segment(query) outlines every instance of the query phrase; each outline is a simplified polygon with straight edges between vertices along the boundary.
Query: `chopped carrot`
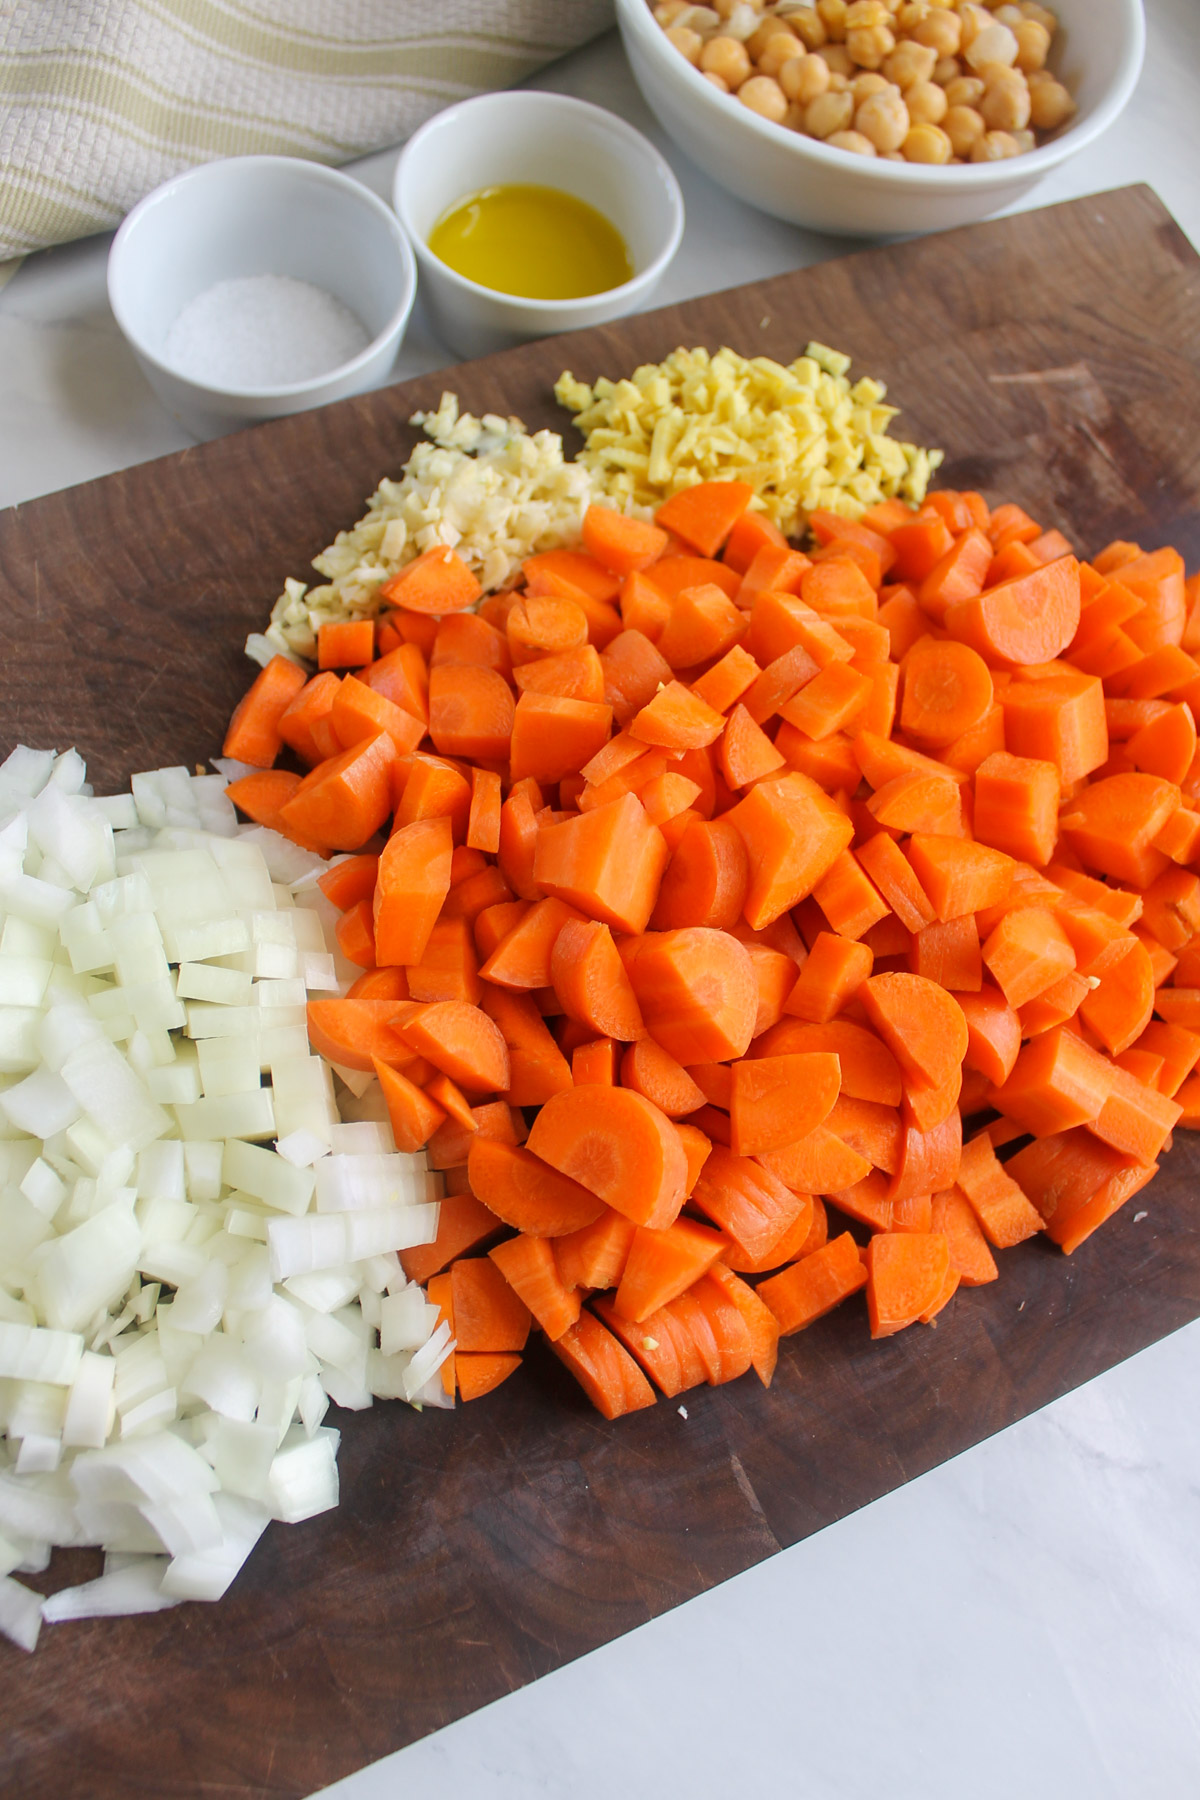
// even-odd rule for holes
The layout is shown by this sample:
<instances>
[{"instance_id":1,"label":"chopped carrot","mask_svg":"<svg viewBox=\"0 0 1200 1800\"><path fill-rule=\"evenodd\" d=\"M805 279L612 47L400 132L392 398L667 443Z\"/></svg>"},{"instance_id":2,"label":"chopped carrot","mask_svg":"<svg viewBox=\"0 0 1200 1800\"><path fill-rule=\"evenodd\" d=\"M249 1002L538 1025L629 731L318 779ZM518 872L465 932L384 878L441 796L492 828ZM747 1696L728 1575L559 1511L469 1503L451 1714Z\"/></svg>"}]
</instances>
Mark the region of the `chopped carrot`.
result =
<instances>
[{"instance_id":1,"label":"chopped carrot","mask_svg":"<svg viewBox=\"0 0 1200 1800\"><path fill-rule=\"evenodd\" d=\"M676 535L704 557L713 557L717 554L753 498L753 488L747 483L729 480L700 483L680 490L659 506L655 515L658 526Z\"/></svg>"},{"instance_id":2,"label":"chopped carrot","mask_svg":"<svg viewBox=\"0 0 1200 1800\"><path fill-rule=\"evenodd\" d=\"M685 1292L720 1257L728 1242L722 1234L682 1217L661 1231L641 1226L636 1227L614 1303L617 1311L625 1318L638 1323Z\"/></svg>"},{"instance_id":3,"label":"chopped carrot","mask_svg":"<svg viewBox=\"0 0 1200 1800\"><path fill-rule=\"evenodd\" d=\"M417 1007L397 1021L397 1029L415 1053L422 1056L468 1092L487 1094L507 1089L511 1072L507 1046L497 1024L478 1007L464 1001L448 1000Z\"/></svg>"},{"instance_id":4,"label":"chopped carrot","mask_svg":"<svg viewBox=\"0 0 1200 1800\"><path fill-rule=\"evenodd\" d=\"M774 1055L801 1052L834 1052L839 1058L842 1095L893 1107L900 1104L902 1088L899 1066L892 1054L873 1032L845 1018L838 1018L825 1023L812 1023L797 1019L784 1019L754 1044L754 1054Z\"/></svg>"},{"instance_id":5,"label":"chopped carrot","mask_svg":"<svg viewBox=\"0 0 1200 1800\"><path fill-rule=\"evenodd\" d=\"M622 514L611 507L592 505L585 512L582 529L584 547L600 566L619 576L647 567L661 556L669 540L668 531Z\"/></svg>"},{"instance_id":6,"label":"chopped carrot","mask_svg":"<svg viewBox=\"0 0 1200 1800\"><path fill-rule=\"evenodd\" d=\"M651 1037L644 1036L628 1046L621 1059L620 1080L622 1086L640 1094L673 1120L679 1120L704 1105L705 1095L682 1065Z\"/></svg>"},{"instance_id":7,"label":"chopped carrot","mask_svg":"<svg viewBox=\"0 0 1200 1800\"><path fill-rule=\"evenodd\" d=\"M510 1285L499 1267L488 1257L476 1258L459 1258L450 1267L451 1299L456 1347L468 1352L512 1352L524 1349L530 1326L530 1310Z\"/></svg>"},{"instance_id":8,"label":"chopped carrot","mask_svg":"<svg viewBox=\"0 0 1200 1800\"><path fill-rule=\"evenodd\" d=\"M636 933L644 930L654 906L667 855L666 843L657 828L651 825L635 795L627 794L624 798L568 820L545 827L537 833L534 866L535 879L541 887L617 930Z\"/></svg>"},{"instance_id":9,"label":"chopped carrot","mask_svg":"<svg viewBox=\"0 0 1200 1800\"><path fill-rule=\"evenodd\" d=\"M482 591L480 583L456 552L439 543L424 551L381 585L379 593L387 604L412 612L439 615L466 610L478 600Z\"/></svg>"},{"instance_id":10,"label":"chopped carrot","mask_svg":"<svg viewBox=\"0 0 1200 1800\"><path fill-rule=\"evenodd\" d=\"M762 1164L718 1145L711 1150L692 1192L692 1203L753 1259L761 1258L774 1249L806 1209L807 1197L790 1189Z\"/></svg>"},{"instance_id":11,"label":"chopped carrot","mask_svg":"<svg viewBox=\"0 0 1200 1800\"><path fill-rule=\"evenodd\" d=\"M760 1057L733 1063L730 1112L731 1122L731 1148L736 1156L754 1156L766 1151L781 1150L807 1136L827 1119L837 1099L840 1085L840 1064L835 1053L815 1052Z\"/></svg>"},{"instance_id":12,"label":"chopped carrot","mask_svg":"<svg viewBox=\"0 0 1200 1800\"><path fill-rule=\"evenodd\" d=\"M927 1315L931 1316L945 1283L950 1264L949 1242L944 1235L882 1232L871 1237L866 1250L867 1301L872 1339L890 1336Z\"/></svg>"},{"instance_id":13,"label":"chopped carrot","mask_svg":"<svg viewBox=\"0 0 1200 1800\"><path fill-rule=\"evenodd\" d=\"M467 1164L471 1190L477 1199L506 1224L531 1236L556 1237L592 1224L603 1210L595 1195L543 1162L526 1148L477 1135L472 1139Z\"/></svg>"},{"instance_id":14,"label":"chopped carrot","mask_svg":"<svg viewBox=\"0 0 1200 1800\"><path fill-rule=\"evenodd\" d=\"M558 1237L554 1241L555 1257L565 1285L597 1290L615 1288L619 1282L636 1228L634 1222L612 1208L604 1207L595 1222Z\"/></svg>"},{"instance_id":15,"label":"chopped carrot","mask_svg":"<svg viewBox=\"0 0 1200 1800\"><path fill-rule=\"evenodd\" d=\"M375 1058L374 1070L380 1082L397 1150L410 1153L420 1150L447 1116L445 1111L400 1071Z\"/></svg>"},{"instance_id":16,"label":"chopped carrot","mask_svg":"<svg viewBox=\"0 0 1200 1800\"><path fill-rule=\"evenodd\" d=\"M630 967L630 979L647 1028L662 1048L683 1064L702 1060L723 1061L744 1055L752 1036L758 1008L758 995L751 960L744 946L730 934L705 927L687 927L648 936Z\"/></svg>"},{"instance_id":17,"label":"chopped carrot","mask_svg":"<svg viewBox=\"0 0 1200 1800\"><path fill-rule=\"evenodd\" d=\"M549 979L567 1016L588 1025L597 1037L631 1042L645 1035L645 1027L635 994L607 924L569 917L554 937L549 962Z\"/></svg>"},{"instance_id":18,"label":"chopped carrot","mask_svg":"<svg viewBox=\"0 0 1200 1800\"><path fill-rule=\"evenodd\" d=\"M270 769L284 746L279 727L283 715L307 684L306 671L288 658L276 654L262 670L234 711L223 743L223 755L262 769Z\"/></svg>"},{"instance_id":19,"label":"chopped carrot","mask_svg":"<svg viewBox=\"0 0 1200 1800\"><path fill-rule=\"evenodd\" d=\"M867 1271L860 1259L854 1238L846 1232L777 1275L772 1276L758 1286L757 1294L778 1320L780 1335L788 1335L813 1323L867 1283Z\"/></svg>"},{"instance_id":20,"label":"chopped carrot","mask_svg":"<svg viewBox=\"0 0 1200 1800\"><path fill-rule=\"evenodd\" d=\"M585 1087L554 1095L540 1111L530 1132L529 1145L532 1152L638 1224L662 1229L674 1221L683 1202L688 1163L677 1133L665 1113L631 1089Z\"/></svg>"},{"instance_id":21,"label":"chopped carrot","mask_svg":"<svg viewBox=\"0 0 1200 1800\"><path fill-rule=\"evenodd\" d=\"M514 1292L526 1306L539 1326L552 1341L560 1336L580 1317L581 1301L578 1288L567 1288L561 1277L550 1239L521 1234L496 1246L487 1253Z\"/></svg>"},{"instance_id":22,"label":"chopped carrot","mask_svg":"<svg viewBox=\"0 0 1200 1800\"><path fill-rule=\"evenodd\" d=\"M280 815L287 828L334 849L358 850L378 831L392 810L391 775L398 758L393 740L383 732L317 764L282 808Z\"/></svg>"},{"instance_id":23,"label":"chopped carrot","mask_svg":"<svg viewBox=\"0 0 1200 1800\"><path fill-rule=\"evenodd\" d=\"M514 1353L462 1353L457 1351L452 1356L459 1396L464 1402L477 1399L492 1391L520 1367L522 1357Z\"/></svg>"},{"instance_id":24,"label":"chopped carrot","mask_svg":"<svg viewBox=\"0 0 1200 1800\"><path fill-rule=\"evenodd\" d=\"M990 1136L983 1132L963 1146L957 1182L958 1187L970 1203L989 1242L996 1248L1007 1248L1042 1230L1042 1218L1026 1197L1017 1182L996 1157Z\"/></svg>"},{"instance_id":25,"label":"chopped carrot","mask_svg":"<svg viewBox=\"0 0 1200 1800\"><path fill-rule=\"evenodd\" d=\"M401 1250L399 1254L401 1265L409 1280L423 1284L467 1251L480 1247L499 1234L502 1222L469 1192L448 1195L440 1202L437 1235L432 1243Z\"/></svg>"},{"instance_id":26,"label":"chopped carrot","mask_svg":"<svg viewBox=\"0 0 1200 1800\"><path fill-rule=\"evenodd\" d=\"M593 1316L584 1311L577 1322L551 1344L552 1350L576 1378L593 1404L610 1421L630 1411L654 1404L654 1393L638 1366L612 1334Z\"/></svg>"}]
</instances>

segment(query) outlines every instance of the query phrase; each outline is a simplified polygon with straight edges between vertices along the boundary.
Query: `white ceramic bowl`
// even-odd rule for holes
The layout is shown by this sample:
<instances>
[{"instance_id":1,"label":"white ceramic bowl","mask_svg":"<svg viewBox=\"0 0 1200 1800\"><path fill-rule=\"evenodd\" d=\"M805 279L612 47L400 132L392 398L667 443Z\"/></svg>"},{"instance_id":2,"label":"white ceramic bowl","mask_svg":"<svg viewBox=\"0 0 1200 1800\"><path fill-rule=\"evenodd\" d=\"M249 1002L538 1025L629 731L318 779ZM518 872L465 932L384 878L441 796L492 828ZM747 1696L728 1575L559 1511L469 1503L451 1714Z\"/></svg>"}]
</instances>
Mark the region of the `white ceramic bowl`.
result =
<instances>
[{"instance_id":1,"label":"white ceramic bowl","mask_svg":"<svg viewBox=\"0 0 1200 1800\"><path fill-rule=\"evenodd\" d=\"M645 0L616 0L618 23L635 78L648 104L677 143L713 180L752 205L795 224L844 235L891 235L944 229L978 220L1015 202L1051 170L1086 147L1112 123L1129 100L1141 71L1145 32L1141 0L1053 0L1063 28L1061 51L1050 60L1079 103L1074 122L1040 149L1003 162L955 167L929 167L867 158L833 148L760 118L730 95L721 94L671 46Z\"/></svg>"},{"instance_id":2,"label":"white ceramic bowl","mask_svg":"<svg viewBox=\"0 0 1200 1800\"><path fill-rule=\"evenodd\" d=\"M359 392L383 379L391 367L416 294L416 269L407 243L388 205L347 175L300 159L266 155L217 160L166 181L133 209L116 234L108 261L108 294L115 317L159 399L193 436L206 439L254 422L305 410ZM163 357L169 329L185 306L219 281L269 274L290 277L324 289L355 312L371 338L360 354L317 377L285 385L244 390L210 386L177 373Z\"/></svg>"},{"instance_id":3,"label":"white ceramic bowl","mask_svg":"<svg viewBox=\"0 0 1200 1800\"><path fill-rule=\"evenodd\" d=\"M534 91L509 91L480 96L445 109L420 128L403 149L395 174L394 206L418 258L423 299L437 334L461 356L478 356L535 338L610 321L645 303L674 255L683 233L683 199L671 169L650 143L627 123L605 110L570 97ZM540 184L571 193L602 212L623 236L635 270L632 280L600 294L565 300L532 299L500 293L460 276L427 248L429 235L439 218L456 202L484 188L508 184Z\"/></svg>"}]
</instances>

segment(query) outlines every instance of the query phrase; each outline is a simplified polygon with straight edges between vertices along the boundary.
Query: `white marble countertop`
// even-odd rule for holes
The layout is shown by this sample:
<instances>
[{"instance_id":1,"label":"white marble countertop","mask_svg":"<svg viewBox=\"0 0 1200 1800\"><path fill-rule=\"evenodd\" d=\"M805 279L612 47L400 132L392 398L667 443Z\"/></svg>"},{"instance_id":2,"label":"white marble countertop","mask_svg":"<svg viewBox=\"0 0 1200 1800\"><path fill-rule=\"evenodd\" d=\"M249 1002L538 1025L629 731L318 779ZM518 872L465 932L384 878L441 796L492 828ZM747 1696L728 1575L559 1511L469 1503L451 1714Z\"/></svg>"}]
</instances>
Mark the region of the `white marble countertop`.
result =
<instances>
[{"instance_id":1,"label":"white marble countertop","mask_svg":"<svg viewBox=\"0 0 1200 1800\"><path fill-rule=\"evenodd\" d=\"M525 1689L326 1790L340 1800L523 1800L532 1794L598 1800L726 1794L744 1783L808 1800L1008 1800L1015 1791L1034 1800L1194 1800L1200 1793L1200 1442L1196 1426L1200 1324L1180 1332L1051 1407L788 1551ZM0 294L0 505L8 505L183 447L187 441L145 384L109 313L103 287L107 237L27 258ZM1149 47L1144 79L1126 115L1099 144L1049 178L1030 200L1040 205L1140 180L1153 185L1194 242L1200 246L1200 57L1197 0L1147 0ZM684 299L710 288L715 244L728 280L769 276L853 249L752 212L711 185L655 130L613 37L559 64L539 84L610 106L653 136L678 170L689 214L684 245L656 300ZM437 368L453 360L424 325L418 306L394 376ZM354 172L386 197L395 152L366 159ZM1140 1199L1153 1228L1154 1188Z\"/></svg>"}]
</instances>

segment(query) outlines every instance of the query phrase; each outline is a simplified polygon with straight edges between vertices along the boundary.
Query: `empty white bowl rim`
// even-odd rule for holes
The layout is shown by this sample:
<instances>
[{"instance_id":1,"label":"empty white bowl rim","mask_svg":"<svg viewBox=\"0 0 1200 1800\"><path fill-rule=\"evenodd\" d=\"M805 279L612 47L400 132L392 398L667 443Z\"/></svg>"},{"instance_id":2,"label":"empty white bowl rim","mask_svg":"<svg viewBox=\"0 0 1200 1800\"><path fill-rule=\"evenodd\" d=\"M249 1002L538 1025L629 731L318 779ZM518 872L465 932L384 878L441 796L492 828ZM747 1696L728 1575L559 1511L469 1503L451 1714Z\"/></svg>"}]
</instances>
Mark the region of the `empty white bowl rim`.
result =
<instances>
[{"instance_id":1,"label":"empty white bowl rim","mask_svg":"<svg viewBox=\"0 0 1200 1800\"><path fill-rule=\"evenodd\" d=\"M657 280L677 252L684 228L684 202L674 171L651 142L624 119L602 107L566 95L526 90L504 90L475 96L440 111L423 124L404 145L393 181L393 205L421 265L430 267L461 292L547 316L630 298ZM545 110L588 114L645 156L661 178L671 207L672 222L666 243L647 267L617 287L567 299L546 299L514 294L465 278L431 250L413 224L402 193L405 167L412 168L411 155L424 138L468 110L500 107L519 100L526 109L531 102Z\"/></svg>"},{"instance_id":2,"label":"empty white bowl rim","mask_svg":"<svg viewBox=\"0 0 1200 1800\"><path fill-rule=\"evenodd\" d=\"M940 187L947 191L979 191L1010 184L1018 165L1022 174L1041 175L1095 139L1124 109L1139 79L1145 51L1145 15L1140 0L1128 0L1128 15L1133 35L1133 53L1088 117L1067 126L1060 136L1034 150L996 162L950 167L862 157L789 130L762 118L738 102L735 95L720 94L667 40L644 0L617 0L618 15L648 44L656 45L651 54L661 54L658 40L693 78L697 100L713 105L726 116L731 105L735 115L767 144L788 146L802 158L845 172L849 163L855 173L896 187Z\"/></svg>"},{"instance_id":3,"label":"empty white bowl rim","mask_svg":"<svg viewBox=\"0 0 1200 1800\"><path fill-rule=\"evenodd\" d=\"M124 219L110 248L107 270L108 300L121 330L140 356L177 382L184 383L197 394L229 399L287 399L317 391L327 383L344 380L366 366L393 335L404 327L416 297L417 273L411 247L389 205L364 185L337 170L304 158L272 155L251 155L242 157L216 158L170 178L143 198ZM296 382L264 387L227 387L194 379L151 350L123 313L114 292L113 272L127 239L142 217L170 193L210 176L215 169L225 171L241 165L248 169L282 168L292 172L298 167L358 202L364 202L387 227L390 240L399 251L403 277L400 299L385 325L361 352L319 375Z\"/></svg>"}]
</instances>

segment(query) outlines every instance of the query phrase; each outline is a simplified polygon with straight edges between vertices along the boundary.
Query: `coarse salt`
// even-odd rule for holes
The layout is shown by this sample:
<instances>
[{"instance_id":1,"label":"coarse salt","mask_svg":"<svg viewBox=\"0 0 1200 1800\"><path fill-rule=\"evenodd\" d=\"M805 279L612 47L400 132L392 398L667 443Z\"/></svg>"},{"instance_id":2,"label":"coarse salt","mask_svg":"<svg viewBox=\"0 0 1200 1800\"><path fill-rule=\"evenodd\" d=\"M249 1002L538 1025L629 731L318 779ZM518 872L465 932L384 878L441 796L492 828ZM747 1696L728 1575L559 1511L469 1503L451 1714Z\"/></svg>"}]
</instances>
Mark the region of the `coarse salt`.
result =
<instances>
[{"instance_id":1,"label":"coarse salt","mask_svg":"<svg viewBox=\"0 0 1200 1800\"><path fill-rule=\"evenodd\" d=\"M371 340L361 321L344 303L315 285L286 276L269 274L221 281L201 293L182 310L170 328L164 348L165 360L181 375L205 385L240 390L280 387L322 376L361 353Z\"/></svg>"}]
</instances>

